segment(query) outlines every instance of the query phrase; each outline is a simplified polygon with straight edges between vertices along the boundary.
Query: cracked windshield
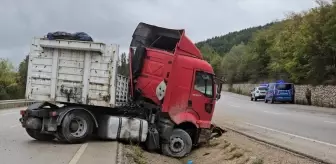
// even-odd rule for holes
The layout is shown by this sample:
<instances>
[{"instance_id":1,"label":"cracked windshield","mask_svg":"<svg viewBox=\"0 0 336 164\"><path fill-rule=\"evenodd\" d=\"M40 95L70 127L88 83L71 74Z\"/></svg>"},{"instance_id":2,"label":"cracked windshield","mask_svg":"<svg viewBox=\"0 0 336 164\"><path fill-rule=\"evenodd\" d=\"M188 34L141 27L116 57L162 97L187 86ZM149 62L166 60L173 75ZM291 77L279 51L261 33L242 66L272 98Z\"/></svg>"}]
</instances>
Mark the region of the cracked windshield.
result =
<instances>
[{"instance_id":1,"label":"cracked windshield","mask_svg":"<svg viewBox=\"0 0 336 164\"><path fill-rule=\"evenodd\" d=\"M127 0L71 1L67 0L49 1L30 0L26 1L0 0L0 21L4 23L0 27L0 85L0 164L319 164L336 164L336 0Z\"/></svg>"}]
</instances>

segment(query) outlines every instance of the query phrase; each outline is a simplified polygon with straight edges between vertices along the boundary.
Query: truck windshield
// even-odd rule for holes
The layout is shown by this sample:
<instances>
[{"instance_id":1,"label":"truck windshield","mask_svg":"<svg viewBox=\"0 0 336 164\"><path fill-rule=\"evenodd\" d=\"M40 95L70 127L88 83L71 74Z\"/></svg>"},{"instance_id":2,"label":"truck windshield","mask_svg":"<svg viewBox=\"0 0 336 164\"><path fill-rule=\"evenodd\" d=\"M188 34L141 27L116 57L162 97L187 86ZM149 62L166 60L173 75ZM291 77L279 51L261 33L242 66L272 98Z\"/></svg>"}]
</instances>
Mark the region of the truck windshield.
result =
<instances>
[{"instance_id":1,"label":"truck windshield","mask_svg":"<svg viewBox=\"0 0 336 164\"><path fill-rule=\"evenodd\" d=\"M281 90L288 90L292 89L292 84L277 84L276 87L276 89Z\"/></svg>"},{"instance_id":2,"label":"truck windshield","mask_svg":"<svg viewBox=\"0 0 336 164\"><path fill-rule=\"evenodd\" d=\"M194 89L202 93L206 96L209 97L213 97L213 79L212 75L204 72L197 71L196 74L195 80Z\"/></svg>"}]
</instances>

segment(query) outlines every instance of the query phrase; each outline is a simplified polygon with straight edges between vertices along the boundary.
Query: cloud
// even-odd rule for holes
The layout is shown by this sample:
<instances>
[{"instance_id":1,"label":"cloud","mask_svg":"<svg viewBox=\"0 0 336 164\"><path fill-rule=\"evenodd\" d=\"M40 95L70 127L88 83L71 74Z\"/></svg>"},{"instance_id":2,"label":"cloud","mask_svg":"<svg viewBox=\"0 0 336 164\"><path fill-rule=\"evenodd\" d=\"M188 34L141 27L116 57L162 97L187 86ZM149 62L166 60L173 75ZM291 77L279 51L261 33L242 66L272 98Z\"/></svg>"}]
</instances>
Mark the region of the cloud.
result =
<instances>
[{"instance_id":1,"label":"cloud","mask_svg":"<svg viewBox=\"0 0 336 164\"><path fill-rule=\"evenodd\" d=\"M97 1L81 0L63 0L51 1L31 0L27 1L21 0L1 0L0 11L0 21L2 22L0 28L0 57L10 58L17 65L29 51L29 46L33 37L43 36L52 31L63 31L74 32L81 31L86 32L93 37L94 40L110 43L118 43L123 51L127 50L133 31L136 26L139 22L144 22L170 28L184 28L193 41L200 41L215 36L221 35L233 31L249 27L267 23L276 19L282 19L287 12L292 11L301 11L315 6L314 0L223 0L150 0L101 0Z\"/></svg>"}]
</instances>

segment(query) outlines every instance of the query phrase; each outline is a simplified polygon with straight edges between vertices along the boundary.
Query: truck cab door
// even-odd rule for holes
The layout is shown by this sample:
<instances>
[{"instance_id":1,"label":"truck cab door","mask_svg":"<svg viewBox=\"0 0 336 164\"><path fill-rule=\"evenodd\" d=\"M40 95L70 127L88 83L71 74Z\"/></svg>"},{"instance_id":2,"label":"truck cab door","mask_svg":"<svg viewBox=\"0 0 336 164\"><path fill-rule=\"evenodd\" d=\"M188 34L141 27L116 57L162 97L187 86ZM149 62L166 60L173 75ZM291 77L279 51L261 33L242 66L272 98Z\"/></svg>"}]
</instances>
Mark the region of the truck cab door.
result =
<instances>
[{"instance_id":1,"label":"truck cab door","mask_svg":"<svg viewBox=\"0 0 336 164\"><path fill-rule=\"evenodd\" d=\"M189 99L188 104L188 108L190 108L197 113L200 122L206 124L211 120L213 113L214 105L216 101L215 94L215 89L213 75L202 71L195 70L194 72L193 85L191 86L191 90Z\"/></svg>"}]
</instances>

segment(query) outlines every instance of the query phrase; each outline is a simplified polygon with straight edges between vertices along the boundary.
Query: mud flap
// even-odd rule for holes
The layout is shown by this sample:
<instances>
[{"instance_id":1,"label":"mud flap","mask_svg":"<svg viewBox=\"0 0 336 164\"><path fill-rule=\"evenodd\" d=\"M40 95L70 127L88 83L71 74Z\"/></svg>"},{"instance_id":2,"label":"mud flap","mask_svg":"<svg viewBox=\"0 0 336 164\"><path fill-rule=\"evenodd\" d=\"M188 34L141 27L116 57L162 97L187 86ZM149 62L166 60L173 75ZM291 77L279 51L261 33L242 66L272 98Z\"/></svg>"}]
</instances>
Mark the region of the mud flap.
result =
<instances>
[{"instance_id":1,"label":"mud flap","mask_svg":"<svg viewBox=\"0 0 336 164\"><path fill-rule=\"evenodd\" d=\"M200 145L207 143L212 139L221 137L223 133L227 132L223 129L217 126L212 124L210 128L204 129L200 129L199 135L198 138L198 142L196 142Z\"/></svg>"},{"instance_id":2,"label":"mud flap","mask_svg":"<svg viewBox=\"0 0 336 164\"><path fill-rule=\"evenodd\" d=\"M214 124L212 124L211 127L211 133L212 131L210 138L210 140L216 138L218 138L222 136L222 134L226 132L225 130L219 127Z\"/></svg>"}]
</instances>

